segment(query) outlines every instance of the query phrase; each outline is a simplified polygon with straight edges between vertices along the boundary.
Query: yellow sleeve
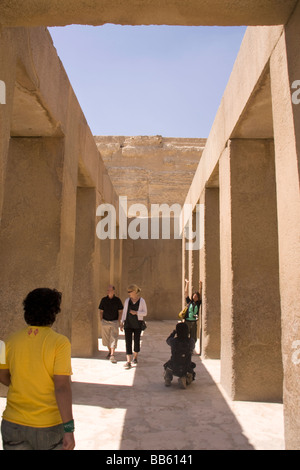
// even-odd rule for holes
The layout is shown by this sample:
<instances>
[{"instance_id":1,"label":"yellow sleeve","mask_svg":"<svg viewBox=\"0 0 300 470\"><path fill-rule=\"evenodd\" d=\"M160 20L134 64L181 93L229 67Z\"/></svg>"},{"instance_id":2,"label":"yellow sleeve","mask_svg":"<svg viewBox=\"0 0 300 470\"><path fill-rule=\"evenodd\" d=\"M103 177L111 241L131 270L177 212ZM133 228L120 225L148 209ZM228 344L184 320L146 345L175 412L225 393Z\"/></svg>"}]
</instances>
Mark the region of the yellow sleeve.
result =
<instances>
[{"instance_id":1,"label":"yellow sleeve","mask_svg":"<svg viewBox=\"0 0 300 470\"><path fill-rule=\"evenodd\" d=\"M72 375L71 360L71 346L70 341L66 337L62 336L57 343L55 358L54 365L54 372L53 370L54 375Z\"/></svg>"}]
</instances>

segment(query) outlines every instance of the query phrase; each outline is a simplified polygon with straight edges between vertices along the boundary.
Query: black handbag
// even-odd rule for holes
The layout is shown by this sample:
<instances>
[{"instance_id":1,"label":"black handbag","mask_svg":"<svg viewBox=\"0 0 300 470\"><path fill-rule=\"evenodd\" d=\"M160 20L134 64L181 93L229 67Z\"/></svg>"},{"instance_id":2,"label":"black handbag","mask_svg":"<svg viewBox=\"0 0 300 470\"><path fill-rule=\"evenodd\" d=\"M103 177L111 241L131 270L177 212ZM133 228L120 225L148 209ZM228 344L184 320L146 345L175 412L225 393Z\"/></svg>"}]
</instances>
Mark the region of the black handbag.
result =
<instances>
[{"instance_id":1,"label":"black handbag","mask_svg":"<svg viewBox=\"0 0 300 470\"><path fill-rule=\"evenodd\" d=\"M147 328L147 325L145 321L143 320L139 320L140 329L143 331Z\"/></svg>"}]
</instances>

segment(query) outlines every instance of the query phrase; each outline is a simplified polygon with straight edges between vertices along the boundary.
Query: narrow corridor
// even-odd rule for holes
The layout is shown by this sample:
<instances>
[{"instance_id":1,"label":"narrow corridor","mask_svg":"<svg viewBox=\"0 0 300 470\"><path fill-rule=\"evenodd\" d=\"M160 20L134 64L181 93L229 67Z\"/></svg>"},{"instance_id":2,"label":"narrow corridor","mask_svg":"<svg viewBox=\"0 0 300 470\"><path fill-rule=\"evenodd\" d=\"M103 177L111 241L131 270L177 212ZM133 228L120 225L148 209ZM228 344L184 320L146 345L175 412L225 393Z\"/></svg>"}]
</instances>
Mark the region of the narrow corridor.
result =
<instances>
[{"instance_id":1,"label":"narrow corridor","mask_svg":"<svg viewBox=\"0 0 300 470\"><path fill-rule=\"evenodd\" d=\"M226 396L219 383L220 361L212 360L201 361L198 355L193 357L196 363L196 379L188 389L184 390L179 389L176 378L170 388L165 387L163 379L163 364L169 358L170 350L165 341L170 332L174 329L177 321L162 321L160 322L148 322L148 327L143 336L142 346L138 364L130 370L125 370L124 365L126 360L124 339L121 334L116 356L118 363L113 365L106 357L106 353L99 339L99 356L93 359L73 358L73 393L74 413L76 424L76 449L99 450L240 450L284 450L283 423L283 405L279 404L244 402L231 402Z\"/></svg>"}]
</instances>

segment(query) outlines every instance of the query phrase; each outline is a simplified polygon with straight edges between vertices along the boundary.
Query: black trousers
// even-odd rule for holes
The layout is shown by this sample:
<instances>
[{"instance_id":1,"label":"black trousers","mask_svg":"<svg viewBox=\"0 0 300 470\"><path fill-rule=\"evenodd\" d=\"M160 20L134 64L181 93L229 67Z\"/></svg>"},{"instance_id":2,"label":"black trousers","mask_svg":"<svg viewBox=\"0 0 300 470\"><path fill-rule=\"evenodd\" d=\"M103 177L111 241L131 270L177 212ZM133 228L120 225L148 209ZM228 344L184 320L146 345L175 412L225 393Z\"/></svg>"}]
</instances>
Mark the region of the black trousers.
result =
<instances>
[{"instance_id":1,"label":"black trousers","mask_svg":"<svg viewBox=\"0 0 300 470\"><path fill-rule=\"evenodd\" d=\"M134 340L134 352L138 353L139 351L140 353L140 345L141 329L125 328L125 336L126 352L127 356L132 354L132 336Z\"/></svg>"},{"instance_id":2,"label":"black trousers","mask_svg":"<svg viewBox=\"0 0 300 470\"><path fill-rule=\"evenodd\" d=\"M197 321L190 321L186 320L187 325L189 330L189 334L192 339L194 339L195 343L197 342Z\"/></svg>"}]
</instances>

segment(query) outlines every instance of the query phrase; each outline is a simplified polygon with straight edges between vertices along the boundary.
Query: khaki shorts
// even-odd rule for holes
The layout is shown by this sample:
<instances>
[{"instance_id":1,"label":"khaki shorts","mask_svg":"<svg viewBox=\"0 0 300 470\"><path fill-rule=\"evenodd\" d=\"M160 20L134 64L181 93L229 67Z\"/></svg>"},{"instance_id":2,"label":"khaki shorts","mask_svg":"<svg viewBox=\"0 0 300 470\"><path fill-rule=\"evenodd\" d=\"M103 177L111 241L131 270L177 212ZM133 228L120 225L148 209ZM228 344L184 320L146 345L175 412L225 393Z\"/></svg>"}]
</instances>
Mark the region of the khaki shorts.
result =
<instances>
[{"instance_id":1,"label":"khaki shorts","mask_svg":"<svg viewBox=\"0 0 300 470\"><path fill-rule=\"evenodd\" d=\"M103 319L102 322L102 342L103 346L110 348L116 348L117 346L118 339L119 333L119 324L118 320L114 321L107 321Z\"/></svg>"}]
</instances>

